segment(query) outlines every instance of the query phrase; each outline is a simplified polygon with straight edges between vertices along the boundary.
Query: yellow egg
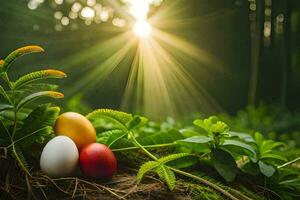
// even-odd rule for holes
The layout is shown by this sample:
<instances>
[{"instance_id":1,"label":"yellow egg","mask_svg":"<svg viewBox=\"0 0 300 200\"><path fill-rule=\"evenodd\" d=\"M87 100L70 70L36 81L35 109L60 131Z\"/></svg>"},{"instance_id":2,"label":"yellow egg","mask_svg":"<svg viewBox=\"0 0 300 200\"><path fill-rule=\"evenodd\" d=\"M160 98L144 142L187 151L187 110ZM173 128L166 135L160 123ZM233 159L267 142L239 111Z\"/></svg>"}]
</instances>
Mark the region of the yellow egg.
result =
<instances>
[{"instance_id":1,"label":"yellow egg","mask_svg":"<svg viewBox=\"0 0 300 200\"><path fill-rule=\"evenodd\" d=\"M56 121L54 129L56 135L63 135L67 136L72 139L75 143L79 151L86 145L92 143L96 142L96 133L95 129L89 120L82 115L78 113L72 112L66 112L59 116Z\"/></svg>"}]
</instances>

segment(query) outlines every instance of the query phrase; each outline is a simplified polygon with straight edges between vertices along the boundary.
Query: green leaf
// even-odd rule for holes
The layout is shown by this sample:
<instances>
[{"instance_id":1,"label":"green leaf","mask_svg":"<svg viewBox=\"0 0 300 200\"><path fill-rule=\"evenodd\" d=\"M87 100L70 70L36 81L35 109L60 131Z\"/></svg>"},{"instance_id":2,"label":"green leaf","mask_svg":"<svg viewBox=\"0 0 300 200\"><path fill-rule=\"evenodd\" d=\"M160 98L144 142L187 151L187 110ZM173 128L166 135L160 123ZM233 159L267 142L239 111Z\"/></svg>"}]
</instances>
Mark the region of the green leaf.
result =
<instances>
[{"instance_id":1,"label":"green leaf","mask_svg":"<svg viewBox=\"0 0 300 200\"><path fill-rule=\"evenodd\" d=\"M229 129L228 125L223 122L219 121L216 122L218 123L213 124L210 129L211 132L216 133L225 133L229 131Z\"/></svg>"},{"instance_id":2,"label":"green leaf","mask_svg":"<svg viewBox=\"0 0 300 200\"><path fill-rule=\"evenodd\" d=\"M86 117L93 123L97 123L97 120L102 119L102 118L107 119L113 122L118 124L122 129L126 130L128 129L127 125L132 119L132 115L124 112L112 110L110 109L99 109L89 113Z\"/></svg>"},{"instance_id":3,"label":"green leaf","mask_svg":"<svg viewBox=\"0 0 300 200\"><path fill-rule=\"evenodd\" d=\"M130 130L140 127L146 124L148 120L147 118L139 116L135 116L129 123L128 128Z\"/></svg>"},{"instance_id":4,"label":"green leaf","mask_svg":"<svg viewBox=\"0 0 300 200\"><path fill-rule=\"evenodd\" d=\"M26 147L36 142L42 142L47 138L49 138L51 133L52 133L52 128L59 113L60 109L59 107L49 107L49 105L41 105L32 111L24 121L22 128L16 132L15 137L14 139L20 143L23 147Z\"/></svg>"},{"instance_id":5,"label":"green leaf","mask_svg":"<svg viewBox=\"0 0 300 200\"><path fill-rule=\"evenodd\" d=\"M30 73L25 75L21 77L13 83L14 89L17 89L30 83L34 81L41 80L41 79L54 78L65 78L66 76L67 75L63 72L58 70L48 69L47 70L43 70Z\"/></svg>"},{"instance_id":6,"label":"green leaf","mask_svg":"<svg viewBox=\"0 0 300 200\"><path fill-rule=\"evenodd\" d=\"M248 162L242 166L241 169L243 172L254 176L259 174L260 172L260 171L259 167L257 163L249 162Z\"/></svg>"},{"instance_id":7,"label":"green leaf","mask_svg":"<svg viewBox=\"0 0 300 200\"><path fill-rule=\"evenodd\" d=\"M106 145L107 143L108 147L111 147L114 143L127 135L127 132L120 130L122 131L116 131L111 134L108 139Z\"/></svg>"},{"instance_id":8,"label":"green leaf","mask_svg":"<svg viewBox=\"0 0 300 200\"><path fill-rule=\"evenodd\" d=\"M177 169L180 169L190 167L196 164L199 160L200 159L196 156L192 155L184 157L168 162L168 165L173 167Z\"/></svg>"},{"instance_id":9,"label":"green leaf","mask_svg":"<svg viewBox=\"0 0 300 200\"><path fill-rule=\"evenodd\" d=\"M254 136L255 140L257 144L257 146L261 146L264 140L263 136L261 136L263 135L258 132L256 132Z\"/></svg>"},{"instance_id":10,"label":"green leaf","mask_svg":"<svg viewBox=\"0 0 300 200\"><path fill-rule=\"evenodd\" d=\"M179 142L192 143L202 144L205 143L210 143L208 142L212 141L212 138L205 136L195 136L193 137L188 138L181 140L177 141Z\"/></svg>"},{"instance_id":11,"label":"green leaf","mask_svg":"<svg viewBox=\"0 0 300 200\"><path fill-rule=\"evenodd\" d=\"M230 131L228 133L230 137L237 137L242 140L249 143L255 143L255 142L254 138L250 135L246 133L243 133Z\"/></svg>"},{"instance_id":12,"label":"green leaf","mask_svg":"<svg viewBox=\"0 0 300 200\"><path fill-rule=\"evenodd\" d=\"M41 91L43 92L39 92L29 95L21 100L18 104L17 106L17 110L21 109L24 105L38 98L42 97L46 97L46 96L54 98L62 98L65 96L61 93L52 91Z\"/></svg>"},{"instance_id":13,"label":"green leaf","mask_svg":"<svg viewBox=\"0 0 300 200\"><path fill-rule=\"evenodd\" d=\"M212 152L212 158L211 158L213 165L220 175L228 182L230 182L234 180L237 174L237 165L234 159L231 155L231 154L223 150L219 149L213 149Z\"/></svg>"},{"instance_id":14,"label":"green leaf","mask_svg":"<svg viewBox=\"0 0 300 200\"><path fill-rule=\"evenodd\" d=\"M265 163L261 161L258 162L258 163L261 173L268 177L271 177L275 172L276 171L274 167Z\"/></svg>"},{"instance_id":15,"label":"green leaf","mask_svg":"<svg viewBox=\"0 0 300 200\"><path fill-rule=\"evenodd\" d=\"M0 103L0 112L7 110L10 110L14 107L8 104L4 104Z\"/></svg>"},{"instance_id":16,"label":"green leaf","mask_svg":"<svg viewBox=\"0 0 300 200\"><path fill-rule=\"evenodd\" d=\"M159 144L163 144L172 143L178 140L183 139L183 137L177 130L171 129L171 130L164 132L160 132L144 137L146 136L142 136L135 138L143 145L148 145Z\"/></svg>"},{"instance_id":17,"label":"green leaf","mask_svg":"<svg viewBox=\"0 0 300 200\"><path fill-rule=\"evenodd\" d=\"M3 70L6 72L11 63L19 57L26 54L31 53L38 52L42 52L44 51L43 48L42 48L38 46L32 45L30 46L26 46L18 49L9 54L4 60L4 63L2 65Z\"/></svg>"},{"instance_id":18,"label":"green leaf","mask_svg":"<svg viewBox=\"0 0 300 200\"><path fill-rule=\"evenodd\" d=\"M225 139L222 145L223 146L236 146L240 148L242 148L247 151L251 153L255 159L256 157L256 153L255 149L251 146L243 142L235 140Z\"/></svg>"},{"instance_id":19,"label":"green leaf","mask_svg":"<svg viewBox=\"0 0 300 200\"><path fill-rule=\"evenodd\" d=\"M170 169L163 165L159 165L161 166L157 167L156 172L163 181L166 182L166 183L168 187L171 191L175 188L176 178L174 172L170 170Z\"/></svg>"},{"instance_id":20,"label":"green leaf","mask_svg":"<svg viewBox=\"0 0 300 200\"><path fill-rule=\"evenodd\" d=\"M277 154L269 153L265 153L267 154L263 154L260 158L261 159L273 159L283 161L287 161L287 159Z\"/></svg>"},{"instance_id":21,"label":"green leaf","mask_svg":"<svg viewBox=\"0 0 300 200\"><path fill-rule=\"evenodd\" d=\"M149 161L145 163L140 167L139 171L138 169L137 178L136 176L138 183L141 181L145 173L146 173L154 169L160 165L160 163L155 161Z\"/></svg>"}]
</instances>

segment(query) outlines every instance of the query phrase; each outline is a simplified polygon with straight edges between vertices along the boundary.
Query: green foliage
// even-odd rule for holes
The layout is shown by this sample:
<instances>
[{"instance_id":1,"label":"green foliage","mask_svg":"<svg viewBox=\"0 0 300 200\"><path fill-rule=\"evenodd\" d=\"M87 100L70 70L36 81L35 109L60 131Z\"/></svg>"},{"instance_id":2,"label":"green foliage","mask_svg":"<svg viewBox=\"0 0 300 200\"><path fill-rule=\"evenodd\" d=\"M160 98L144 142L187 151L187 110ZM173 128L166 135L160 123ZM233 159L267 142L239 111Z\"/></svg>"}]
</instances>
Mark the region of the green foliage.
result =
<instances>
[{"instance_id":1,"label":"green foliage","mask_svg":"<svg viewBox=\"0 0 300 200\"><path fill-rule=\"evenodd\" d=\"M39 105L32 109L25 108L29 103L41 97L62 98L64 94L53 91L53 85L32 83L47 78L63 78L67 76L62 72L57 70L45 70L29 73L19 78L14 82L9 79L8 72L9 67L12 62L24 54L44 51L40 46L27 46L16 50L11 53L1 62L0 71L0 76L6 84L6 87L0 86L0 93L4 102L0 104L0 129L0 148L4 150L5 154L10 153L16 160L21 168L26 174L30 175L27 161L25 157L25 153L24 149L30 148L32 144L41 143L52 135L52 128L60 110L58 107L50 107L50 105ZM48 91L43 89L52 89Z\"/></svg>"},{"instance_id":2,"label":"green foliage","mask_svg":"<svg viewBox=\"0 0 300 200\"><path fill-rule=\"evenodd\" d=\"M17 59L19 57L29 53L42 52L44 52L44 49L38 46L32 45L30 46L26 46L18 49L10 53L4 60L2 65L1 66L1 70L5 72L7 72L7 70L11 63Z\"/></svg>"},{"instance_id":3,"label":"green foliage","mask_svg":"<svg viewBox=\"0 0 300 200\"><path fill-rule=\"evenodd\" d=\"M155 161L149 161L143 164L140 168L138 172L137 177L138 182L140 182L142 179L145 173L149 172L150 171L155 170L155 171L163 181L165 181L168 186L170 190L173 190L175 186L176 178L174 172L169 169L165 164L172 161L188 156L190 156L190 154L184 153L177 153L179 154L174 154L163 157Z\"/></svg>"},{"instance_id":4,"label":"green foliage","mask_svg":"<svg viewBox=\"0 0 300 200\"><path fill-rule=\"evenodd\" d=\"M227 152L223 150L219 149L214 149L213 148L211 157L213 165L218 172L226 181L230 182L234 180L237 174L237 165L235 161L231 155Z\"/></svg>"}]
</instances>

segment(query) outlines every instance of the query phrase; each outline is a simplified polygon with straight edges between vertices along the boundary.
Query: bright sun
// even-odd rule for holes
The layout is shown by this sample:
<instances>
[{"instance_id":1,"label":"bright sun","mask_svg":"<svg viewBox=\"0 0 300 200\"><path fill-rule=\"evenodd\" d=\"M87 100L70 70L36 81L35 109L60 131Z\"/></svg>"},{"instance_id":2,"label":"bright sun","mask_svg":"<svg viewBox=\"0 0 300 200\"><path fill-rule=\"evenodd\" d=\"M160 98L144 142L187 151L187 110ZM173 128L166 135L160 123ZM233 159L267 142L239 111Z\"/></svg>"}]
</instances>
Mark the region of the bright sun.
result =
<instances>
[{"instance_id":1,"label":"bright sun","mask_svg":"<svg viewBox=\"0 0 300 200\"><path fill-rule=\"evenodd\" d=\"M136 35L141 38L146 38L150 36L151 34L151 25L145 20L140 20L136 22L133 27L133 30Z\"/></svg>"}]
</instances>

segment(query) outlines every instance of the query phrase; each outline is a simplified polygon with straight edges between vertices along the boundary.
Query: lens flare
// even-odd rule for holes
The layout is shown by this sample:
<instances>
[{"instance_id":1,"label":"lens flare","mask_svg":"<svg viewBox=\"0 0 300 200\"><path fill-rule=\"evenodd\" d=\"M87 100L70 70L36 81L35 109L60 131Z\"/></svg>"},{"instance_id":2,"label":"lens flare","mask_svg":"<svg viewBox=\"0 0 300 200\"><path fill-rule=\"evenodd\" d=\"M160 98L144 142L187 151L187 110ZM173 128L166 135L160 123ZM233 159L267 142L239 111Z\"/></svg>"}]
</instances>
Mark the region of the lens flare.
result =
<instances>
[{"instance_id":1,"label":"lens flare","mask_svg":"<svg viewBox=\"0 0 300 200\"><path fill-rule=\"evenodd\" d=\"M148 22L144 20L140 20L142 21L137 21L134 25L133 30L136 35L141 38L146 38L150 36L151 34L151 27L149 23L150 22Z\"/></svg>"}]
</instances>

